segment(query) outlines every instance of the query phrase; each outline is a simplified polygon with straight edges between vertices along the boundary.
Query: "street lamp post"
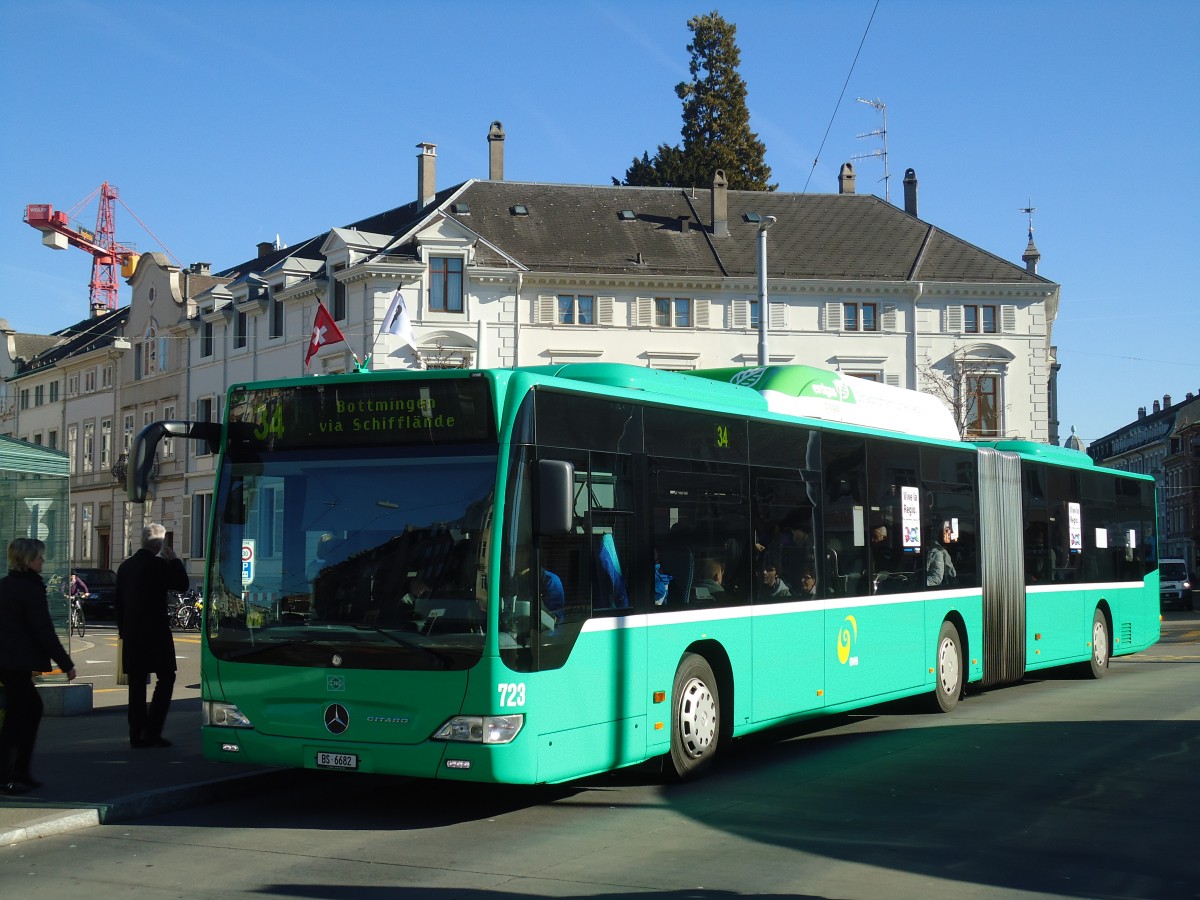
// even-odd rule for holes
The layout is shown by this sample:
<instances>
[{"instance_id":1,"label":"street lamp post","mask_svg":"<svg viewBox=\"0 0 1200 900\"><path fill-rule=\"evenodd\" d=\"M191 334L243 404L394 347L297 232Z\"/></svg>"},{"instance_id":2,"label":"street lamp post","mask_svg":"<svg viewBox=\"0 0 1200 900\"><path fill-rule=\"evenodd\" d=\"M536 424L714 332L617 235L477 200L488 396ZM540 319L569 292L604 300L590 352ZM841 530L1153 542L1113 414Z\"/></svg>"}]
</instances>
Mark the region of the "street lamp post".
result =
<instances>
[{"instance_id":1,"label":"street lamp post","mask_svg":"<svg viewBox=\"0 0 1200 900\"><path fill-rule=\"evenodd\" d=\"M768 348L768 298L767 275L767 230L778 220L773 216L765 216L758 226L758 273L759 291L758 364L765 367L769 363Z\"/></svg>"}]
</instances>

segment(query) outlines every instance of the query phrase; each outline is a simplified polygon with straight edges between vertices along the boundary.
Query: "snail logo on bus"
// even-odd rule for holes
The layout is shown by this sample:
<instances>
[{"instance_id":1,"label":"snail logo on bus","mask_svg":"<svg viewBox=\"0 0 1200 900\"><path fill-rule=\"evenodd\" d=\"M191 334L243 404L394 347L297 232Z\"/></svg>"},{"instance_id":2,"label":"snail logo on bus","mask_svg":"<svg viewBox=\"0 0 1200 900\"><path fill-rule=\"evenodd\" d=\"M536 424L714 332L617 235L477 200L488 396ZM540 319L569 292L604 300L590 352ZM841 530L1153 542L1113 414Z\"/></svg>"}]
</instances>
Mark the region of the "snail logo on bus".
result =
<instances>
[{"instance_id":1,"label":"snail logo on bus","mask_svg":"<svg viewBox=\"0 0 1200 900\"><path fill-rule=\"evenodd\" d=\"M851 651L857 640L857 621L853 615L847 615L838 633L837 644L837 654L840 663L844 665L857 666L858 662L858 656L851 657Z\"/></svg>"}]
</instances>

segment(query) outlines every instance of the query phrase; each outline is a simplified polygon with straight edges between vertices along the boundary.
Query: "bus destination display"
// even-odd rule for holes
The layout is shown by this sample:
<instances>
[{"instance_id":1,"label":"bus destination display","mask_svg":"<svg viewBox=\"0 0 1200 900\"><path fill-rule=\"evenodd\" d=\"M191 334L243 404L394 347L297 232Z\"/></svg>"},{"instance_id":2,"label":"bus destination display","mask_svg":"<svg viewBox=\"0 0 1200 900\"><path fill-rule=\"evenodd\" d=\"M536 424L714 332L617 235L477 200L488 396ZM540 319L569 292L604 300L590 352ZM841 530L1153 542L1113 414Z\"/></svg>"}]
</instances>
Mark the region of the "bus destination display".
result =
<instances>
[{"instance_id":1,"label":"bus destination display","mask_svg":"<svg viewBox=\"0 0 1200 900\"><path fill-rule=\"evenodd\" d=\"M287 449L353 445L418 445L451 444L495 440L495 427L488 383L482 378L415 381L391 380L350 384L320 384L235 391L231 397L229 415L231 443L244 448Z\"/></svg>"}]
</instances>

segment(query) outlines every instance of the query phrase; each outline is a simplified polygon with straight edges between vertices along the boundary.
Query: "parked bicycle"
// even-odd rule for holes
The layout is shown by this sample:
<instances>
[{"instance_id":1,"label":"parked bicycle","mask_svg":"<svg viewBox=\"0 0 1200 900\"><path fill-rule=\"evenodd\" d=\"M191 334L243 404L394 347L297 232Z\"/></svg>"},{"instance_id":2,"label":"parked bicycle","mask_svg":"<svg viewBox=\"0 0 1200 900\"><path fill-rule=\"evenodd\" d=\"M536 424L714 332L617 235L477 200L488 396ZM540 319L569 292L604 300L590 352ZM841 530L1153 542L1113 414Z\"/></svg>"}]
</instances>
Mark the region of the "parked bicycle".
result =
<instances>
[{"instance_id":1,"label":"parked bicycle","mask_svg":"<svg viewBox=\"0 0 1200 900\"><path fill-rule=\"evenodd\" d=\"M69 630L80 638L84 638L86 631L86 618L82 606L82 600L80 596L76 596L71 599L71 604L69 620Z\"/></svg>"},{"instance_id":2,"label":"parked bicycle","mask_svg":"<svg viewBox=\"0 0 1200 900\"><path fill-rule=\"evenodd\" d=\"M198 590L193 589L171 598L172 609L170 607L171 624L175 627L186 630L199 629L203 602L202 596Z\"/></svg>"}]
</instances>

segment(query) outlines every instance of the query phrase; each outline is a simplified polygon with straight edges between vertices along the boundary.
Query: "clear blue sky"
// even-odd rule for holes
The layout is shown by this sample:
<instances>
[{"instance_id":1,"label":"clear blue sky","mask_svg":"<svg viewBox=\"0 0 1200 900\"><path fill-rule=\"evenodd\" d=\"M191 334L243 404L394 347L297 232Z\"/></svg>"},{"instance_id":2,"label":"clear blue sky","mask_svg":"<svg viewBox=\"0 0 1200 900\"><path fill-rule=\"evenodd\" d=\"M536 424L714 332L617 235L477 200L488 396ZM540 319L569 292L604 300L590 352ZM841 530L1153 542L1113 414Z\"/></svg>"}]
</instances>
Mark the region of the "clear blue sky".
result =
<instances>
[{"instance_id":1,"label":"clear blue sky","mask_svg":"<svg viewBox=\"0 0 1200 900\"><path fill-rule=\"evenodd\" d=\"M687 18L715 7L736 26L751 115L781 191L834 192L840 163L880 148L880 141L855 137L881 127L880 116L857 97L886 102L892 201L903 205L902 172L916 169L920 218L1018 264L1027 241L1024 207L1032 203L1041 274L1063 285L1054 338L1062 365L1060 421L1089 442L1121 426L1165 394L1200 393L1200 216L1193 186L1200 165L1200 4L1190 0L1009 0L858 0L785 2L640 0L397 2L377 0L188 3L0 0L0 210L0 316L20 331L50 332L86 316L90 258L79 250L50 251L21 219L25 204L38 202L69 210L106 180L118 186L123 201L182 264L205 260L220 270L255 255L255 243L280 237L289 243L408 202L416 196L416 143L438 144L438 187L487 175L487 127L496 118L505 126L507 179L605 185L643 151L680 140L680 104L672 88L687 77ZM146 252L161 246L118 204L117 238ZM858 190L884 194L880 159L857 160ZM835 107L873 10L874 18L835 117ZM94 224L94 201L82 217Z\"/></svg>"}]
</instances>

